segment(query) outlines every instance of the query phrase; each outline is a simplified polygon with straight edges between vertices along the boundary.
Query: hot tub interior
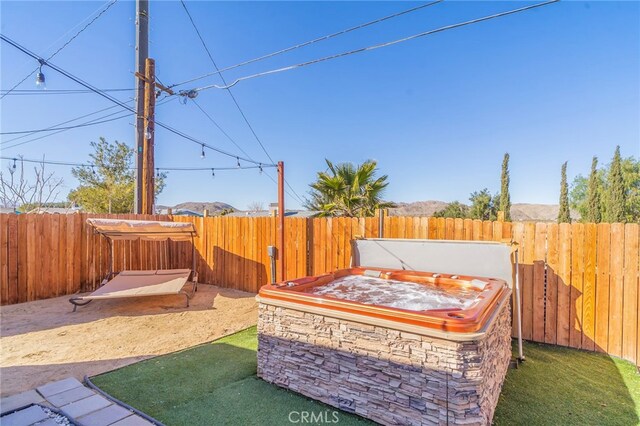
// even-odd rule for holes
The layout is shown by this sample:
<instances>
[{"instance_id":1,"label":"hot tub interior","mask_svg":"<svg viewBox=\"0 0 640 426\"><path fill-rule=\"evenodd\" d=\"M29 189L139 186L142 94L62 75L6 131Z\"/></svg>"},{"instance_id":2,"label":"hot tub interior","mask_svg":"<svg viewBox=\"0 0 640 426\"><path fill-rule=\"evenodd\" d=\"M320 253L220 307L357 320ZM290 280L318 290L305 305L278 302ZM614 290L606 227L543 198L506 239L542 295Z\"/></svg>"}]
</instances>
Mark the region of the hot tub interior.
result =
<instances>
[{"instance_id":1,"label":"hot tub interior","mask_svg":"<svg viewBox=\"0 0 640 426\"><path fill-rule=\"evenodd\" d=\"M452 308L465 309L471 306L476 300L480 292L477 288L473 287L446 288L412 282L372 277L364 275L347 275L336 279L326 284L306 289L305 293L331 297L369 305L384 306L415 311L424 311L434 309L447 309Z\"/></svg>"}]
</instances>

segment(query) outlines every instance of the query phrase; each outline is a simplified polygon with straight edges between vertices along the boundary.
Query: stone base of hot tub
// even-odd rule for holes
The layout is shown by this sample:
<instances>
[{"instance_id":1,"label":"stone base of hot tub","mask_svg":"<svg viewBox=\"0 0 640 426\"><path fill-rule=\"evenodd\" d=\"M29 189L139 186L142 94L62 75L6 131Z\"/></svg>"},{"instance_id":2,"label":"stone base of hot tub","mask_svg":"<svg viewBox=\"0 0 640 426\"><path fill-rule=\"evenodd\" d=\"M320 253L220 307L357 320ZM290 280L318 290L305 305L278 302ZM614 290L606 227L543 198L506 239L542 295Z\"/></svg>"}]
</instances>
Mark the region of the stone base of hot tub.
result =
<instances>
[{"instance_id":1,"label":"stone base of hot tub","mask_svg":"<svg viewBox=\"0 0 640 426\"><path fill-rule=\"evenodd\" d=\"M477 425L490 425L511 356L511 326L509 305L505 303L482 339L464 342L457 342L421 335L260 303L258 326L258 376L265 380L346 411L352 412L380 423L420 425L429 424Z\"/></svg>"}]
</instances>

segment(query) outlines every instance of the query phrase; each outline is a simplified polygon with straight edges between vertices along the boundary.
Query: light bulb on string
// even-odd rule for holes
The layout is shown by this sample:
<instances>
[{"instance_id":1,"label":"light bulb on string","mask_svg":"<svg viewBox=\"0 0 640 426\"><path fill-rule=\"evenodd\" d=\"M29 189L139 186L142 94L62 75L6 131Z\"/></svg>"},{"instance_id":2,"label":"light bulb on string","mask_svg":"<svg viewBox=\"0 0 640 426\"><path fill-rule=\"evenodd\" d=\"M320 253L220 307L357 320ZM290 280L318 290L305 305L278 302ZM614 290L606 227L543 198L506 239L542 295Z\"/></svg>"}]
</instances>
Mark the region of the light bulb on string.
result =
<instances>
[{"instance_id":1,"label":"light bulb on string","mask_svg":"<svg viewBox=\"0 0 640 426\"><path fill-rule=\"evenodd\" d=\"M204 143L201 148L201 159L205 159L205 155L206 156L204 148L205 148L205 147Z\"/></svg>"},{"instance_id":2,"label":"light bulb on string","mask_svg":"<svg viewBox=\"0 0 640 426\"><path fill-rule=\"evenodd\" d=\"M212 178L215 178L215 172L213 168L211 170L212 174Z\"/></svg>"},{"instance_id":3,"label":"light bulb on string","mask_svg":"<svg viewBox=\"0 0 640 426\"><path fill-rule=\"evenodd\" d=\"M12 165L13 170L16 170L17 167L16 162L17 161L14 157L13 162L13 167Z\"/></svg>"},{"instance_id":4,"label":"light bulb on string","mask_svg":"<svg viewBox=\"0 0 640 426\"><path fill-rule=\"evenodd\" d=\"M259 164L259 173L261 174L263 173L263 169L262 164Z\"/></svg>"},{"instance_id":5,"label":"light bulb on string","mask_svg":"<svg viewBox=\"0 0 640 426\"><path fill-rule=\"evenodd\" d=\"M240 168L241 168L241 166L240 162L239 157L235 157L237 158L237 167Z\"/></svg>"},{"instance_id":6,"label":"light bulb on string","mask_svg":"<svg viewBox=\"0 0 640 426\"><path fill-rule=\"evenodd\" d=\"M156 168L156 178L160 178L160 175L159 168Z\"/></svg>"},{"instance_id":7,"label":"light bulb on string","mask_svg":"<svg viewBox=\"0 0 640 426\"><path fill-rule=\"evenodd\" d=\"M43 59L39 59L40 64L38 72L36 76L36 80L35 83L37 88L42 90L46 90L45 77L42 71L42 66L46 64L45 63Z\"/></svg>"}]
</instances>

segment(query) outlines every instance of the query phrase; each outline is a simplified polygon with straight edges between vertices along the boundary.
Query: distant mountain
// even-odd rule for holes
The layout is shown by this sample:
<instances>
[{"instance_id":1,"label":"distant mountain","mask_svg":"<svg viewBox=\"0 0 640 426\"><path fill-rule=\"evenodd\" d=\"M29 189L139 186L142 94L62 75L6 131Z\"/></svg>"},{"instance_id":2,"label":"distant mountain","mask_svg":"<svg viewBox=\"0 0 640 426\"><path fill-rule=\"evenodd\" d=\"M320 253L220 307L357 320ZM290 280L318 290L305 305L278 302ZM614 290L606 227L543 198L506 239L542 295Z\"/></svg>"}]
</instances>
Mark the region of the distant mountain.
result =
<instances>
[{"instance_id":1,"label":"distant mountain","mask_svg":"<svg viewBox=\"0 0 640 426\"><path fill-rule=\"evenodd\" d=\"M558 216L559 208L559 204L540 204L518 203L512 205L511 212L512 220L517 221L539 221L548 222L556 221ZM580 220L580 215L576 210L571 210L570 215L573 220Z\"/></svg>"},{"instance_id":2,"label":"distant mountain","mask_svg":"<svg viewBox=\"0 0 640 426\"><path fill-rule=\"evenodd\" d=\"M557 219L559 208L558 204L542 204L516 203L512 205L511 214L513 221L534 221L551 222ZM390 215L395 216L431 216L437 211L445 208L448 203L440 201L430 200L428 201L421 201L409 203L397 203L397 207L390 210ZM570 215L574 219L579 219L579 214L572 210Z\"/></svg>"},{"instance_id":3,"label":"distant mountain","mask_svg":"<svg viewBox=\"0 0 640 426\"><path fill-rule=\"evenodd\" d=\"M536 221L549 222L556 221L559 208L558 204L542 204L516 203L512 205L511 214L513 221ZM396 203L398 207L390 209L389 214L393 216L431 216L436 212L446 207L448 203L446 202L434 200L427 200L408 203ZM190 202L181 203L174 206L157 206L157 210L161 210L170 207L175 211L180 210L188 210L201 214L205 209L209 210L210 215L214 215L223 210L232 210L238 212L242 212L228 203L219 202ZM574 219L579 219L579 214L572 210L570 215Z\"/></svg>"},{"instance_id":4,"label":"distant mountain","mask_svg":"<svg viewBox=\"0 0 640 426\"><path fill-rule=\"evenodd\" d=\"M448 203L440 201L430 200L428 201L420 201L409 203L396 203L397 207L390 209L389 214L393 216L432 216L436 212L446 207Z\"/></svg>"},{"instance_id":5,"label":"distant mountain","mask_svg":"<svg viewBox=\"0 0 640 426\"><path fill-rule=\"evenodd\" d=\"M156 206L156 210L161 210L165 209L170 208L175 211L178 210L188 210L199 213L201 214L205 209L208 210L211 215L213 215L217 212L224 210L238 210L232 206L226 203L220 202L184 202L178 204L174 206L162 206L160 205Z\"/></svg>"}]
</instances>

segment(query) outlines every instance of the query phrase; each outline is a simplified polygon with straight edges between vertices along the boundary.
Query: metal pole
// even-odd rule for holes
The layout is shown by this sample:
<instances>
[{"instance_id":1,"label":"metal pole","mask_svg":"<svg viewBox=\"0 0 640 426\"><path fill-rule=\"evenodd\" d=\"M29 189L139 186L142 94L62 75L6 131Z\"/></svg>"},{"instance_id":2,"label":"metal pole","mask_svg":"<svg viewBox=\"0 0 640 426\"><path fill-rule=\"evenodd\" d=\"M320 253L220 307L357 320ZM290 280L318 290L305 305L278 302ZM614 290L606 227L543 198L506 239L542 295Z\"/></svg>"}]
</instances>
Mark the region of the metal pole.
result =
<instances>
[{"instance_id":1,"label":"metal pole","mask_svg":"<svg viewBox=\"0 0 640 426\"><path fill-rule=\"evenodd\" d=\"M135 123L136 147L135 145L136 157L136 181L134 201L134 212L138 214L142 213L143 178L144 138L145 131L143 119L144 103L144 94L145 82L136 77L136 107L137 115ZM148 15L149 4L148 0L136 0L136 52L135 67L137 72L143 75L145 74L145 62L148 56L148 25L149 13Z\"/></svg>"},{"instance_id":2,"label":"metal pole","mask_svg":"<svg viewBox=\"0 0 640 426\"><path fill-rule=\"evenodd\" d=\"M384 238L384 213L385 215L384 209L379 209L379 228L378 237L380 238Z\"/></svg>"},{"instance_id":3,"label":"metal pole","mask_svg":"<svg viewBox=\"0 0 640 426\"><path fill-rule=\"evenodd\" d=\"M522 361L526 360L523 354L522 330L521 311L521 299L519 283L519 262L518 249L515 252L515 265L516 269L515 274L515 281L514 285L515 287L516 319L517 323L518 345L518 360Z\"/></svg>"},{"instance_id":4,"label":"metal pole","mask_svg":"<svg viewBox=\"0 0 640 426\"><path fill-rule=\"evenodd\" d=\"M283 281L285 280L285 223L284 219L285 211L284 186L284 164L281 160L277 165L278 177L278 250L277 254L279 259L278 270L278 280Z\"/></svg>"}]
</instances>

